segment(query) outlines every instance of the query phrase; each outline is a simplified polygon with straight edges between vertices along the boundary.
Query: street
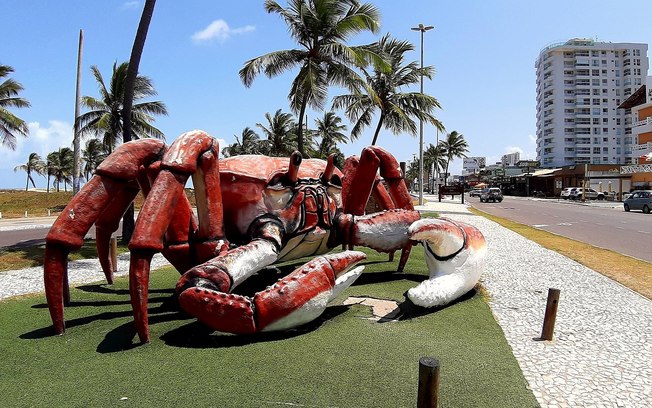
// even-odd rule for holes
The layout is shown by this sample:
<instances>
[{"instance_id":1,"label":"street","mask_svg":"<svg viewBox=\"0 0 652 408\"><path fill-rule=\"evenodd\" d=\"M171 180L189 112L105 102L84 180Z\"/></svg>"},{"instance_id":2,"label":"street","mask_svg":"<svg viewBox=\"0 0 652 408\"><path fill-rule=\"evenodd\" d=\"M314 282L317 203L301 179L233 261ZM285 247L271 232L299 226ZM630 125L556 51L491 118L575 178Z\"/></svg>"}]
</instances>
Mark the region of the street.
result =
<instances>
[{"instance_id":1,"label":"street","mask_svg":"<svg viewBox=\"0 0 652 408\"><path fill-rule=\"evenodd\" d=\"M650 247L652 240L652 216L637 211L625 212L622 207L622 203L607 201L594 201L584 204L565 200L545 199L505 196L502 203L481 203L477 197L470 197L466 195L465 203L490 214L534 227L543 230L641 259L652 263L652 251ZM5 223L19 224L19 229L9 231L0 228L0 247L42 243L55 217L38 220L27 219L11 220L2 220L1 226ZM90 228L89 237L93 236L94 228ZM435 195L428 198L436 201Z\"/></svg>"},{"instance_id":2,"label":"street","mask_svg":"<svg viewBox=\"0 0 652 408\"><path fill-rule=\"evenodd\" d=\"M580 203L566 200L548 199L536 199L521 197L505 196L501 203L481 203L477 197L465 197L466 203L484 212L543 230L614 251L652 263L652 251L650 247L652 240L652 216L638 211L627 212L623 210L622 203L607 201L592 201L588 203Z\"/></svg>"}]
</instances>

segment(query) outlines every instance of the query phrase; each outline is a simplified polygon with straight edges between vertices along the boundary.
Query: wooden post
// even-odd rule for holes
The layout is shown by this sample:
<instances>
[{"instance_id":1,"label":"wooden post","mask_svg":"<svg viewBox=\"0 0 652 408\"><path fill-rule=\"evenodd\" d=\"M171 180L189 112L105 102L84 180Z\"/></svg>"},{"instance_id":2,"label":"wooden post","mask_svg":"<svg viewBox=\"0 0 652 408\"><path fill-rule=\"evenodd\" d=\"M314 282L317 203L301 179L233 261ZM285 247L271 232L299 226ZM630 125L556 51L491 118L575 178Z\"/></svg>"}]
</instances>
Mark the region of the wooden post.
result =
<instances>
[{"instance_id":1,"label":"wooden post","mask_svg":"<svg viewBox=\"0 0 652 408\"><path fill-rule=\"evenodd\" d=\"M541 338L543 340L552 340L553 336L554 328L558 306L560 291L561 290L557 289L549 288L544 320L542 329Z\"/></svg>"},{"instance_id":2,"label":"wooden post","mask_svg":"<svg viewBox=\"0 0 652 408\"><path fill-rule=\"evenodd\" d=\"M117 238L115 237L111 237L110 242L110 253L111 265L114 273L118 270L117 266Z\"/></svg>"},{"instance_id":3,"label":"wooden post","mask_svg":"<svg viewBox=\"0 0 652 408\"><path fill-rule=\"evenodd\" d=\"M439 379L440 365L439 360L431 357L421 357L419 360L419 374L418 393L417 408L436 408L438 404L438 395Z\"/></svg>"}]
</instances>

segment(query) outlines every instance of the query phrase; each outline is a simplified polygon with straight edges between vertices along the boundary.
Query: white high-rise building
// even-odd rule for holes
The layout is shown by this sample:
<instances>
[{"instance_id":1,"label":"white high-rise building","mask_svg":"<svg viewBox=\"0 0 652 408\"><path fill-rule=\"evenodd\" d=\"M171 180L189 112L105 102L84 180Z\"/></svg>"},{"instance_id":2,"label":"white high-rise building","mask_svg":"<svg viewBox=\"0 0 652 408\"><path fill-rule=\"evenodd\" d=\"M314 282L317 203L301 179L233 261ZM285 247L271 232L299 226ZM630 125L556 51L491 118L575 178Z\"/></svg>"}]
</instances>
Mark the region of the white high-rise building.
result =
<instances>
[{"instance_id":1,"label":"white high-rise building","mask_svg":"<svg viewBox=\"0 0 652 408\"><path fill-rule=\"evenodd\" d=\"M520 153L518 152L512 152L514 153L509 153L502 156L501 161L503 167L511 167L516 166L516 164L520 159Z\"/></svg>"},{"instance_id":2,"label":"white high-rise building","mask_svg":"<svg viewBox=\"0 0 652 408\"><path fill-rule=\"evenodd\" d=\"M631 130L633 119L630 110L617 109L619 105L643 84L647 75L649 64L647 53L648 44L599 42L589 39L572 39L563 43L552 44L542 50L535 64L537 79L537 158L543 167L554 167L577 164L623 164L632 162L632 148L637 142L633 139Z\"/></svg>"}]
</instances>

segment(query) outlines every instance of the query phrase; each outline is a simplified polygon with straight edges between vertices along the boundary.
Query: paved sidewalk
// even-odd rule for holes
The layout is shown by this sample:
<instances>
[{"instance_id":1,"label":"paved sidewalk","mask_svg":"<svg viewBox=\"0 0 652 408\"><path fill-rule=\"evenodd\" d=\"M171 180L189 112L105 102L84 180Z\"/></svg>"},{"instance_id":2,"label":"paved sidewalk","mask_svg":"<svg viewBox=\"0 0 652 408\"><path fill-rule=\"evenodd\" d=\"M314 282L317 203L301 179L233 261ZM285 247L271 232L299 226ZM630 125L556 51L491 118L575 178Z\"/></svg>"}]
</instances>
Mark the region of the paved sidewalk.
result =
<instances>
[{"instance_id":1,"label":"paved sidewalk","mask_svg":"<svg viewBox=\"0 0 652 408\"><path fill-rule=\"evenodd\" d=\"M490 295L489 304L509 343L534 394L542 407L652 407L652 301L562 255L546 249L491 221L468 212L467 206L450 200L440 203L435 199L418 209L437 211L447 217L474 225L482 231L488 241L489 255L486 271L481 280ZM537 340L540 335L546 303L548 288L557 288L561 290L554 340L549 342Z\"/></svg>"}]
</instances>

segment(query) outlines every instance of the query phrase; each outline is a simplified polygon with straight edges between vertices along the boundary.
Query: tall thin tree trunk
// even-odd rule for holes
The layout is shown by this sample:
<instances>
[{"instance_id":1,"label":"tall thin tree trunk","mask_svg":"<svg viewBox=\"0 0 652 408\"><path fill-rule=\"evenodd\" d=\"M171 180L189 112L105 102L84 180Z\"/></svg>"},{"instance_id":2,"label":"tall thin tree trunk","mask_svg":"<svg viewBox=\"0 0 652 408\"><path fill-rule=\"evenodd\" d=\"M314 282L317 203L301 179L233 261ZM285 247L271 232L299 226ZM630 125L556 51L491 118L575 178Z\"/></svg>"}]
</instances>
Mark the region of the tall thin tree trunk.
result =
<instances>
[{"instance_id":1,"label":"tall thin tree trunk","mask_svg":"<svg viewBox=\"0 0 652 408\"><path fill-rule=\"evenodd\" d=\"M131 114L132 110L135 84L139 66L150 23L152 18L156 0L146 0L141 17L132 49L126 76L125 81L125 87L122 114L123 126L123 142L126 143L132 140ZM134 207L132 203L123 216L122 239L124 243L128 243L132 236L135 224L134 219Z\"/></svg>"},{"instance_id":2,"label":"tall thin tree trunk","mask_svg":"<svg viewBox=\"0 0 652 408\"><path fill-rule=\"evenodd\" d=\"M378 136L383 124L385 115L381 113L378 124L375 131L373 139L371 145L373 146L376 144Z\"/></svg>"},{"instance_id":3,"label":"tall thin tree trunk","mask_svg":"<svg viewBox=\"0 0 652 408\"><path fill-rule=\"evenodd\" d=\"M298 146L298 150L304 158L307 157L305 152L304 141L303 128L304 116L307 104L308 98L309 97L305 96L302 102L299 114L298 131L297 138Z\"/></svg>"},{"instance_id":4,"label":"tall thin tree trunk","mask_svg":"<svg viewBox=\"0 0 652 408\"><path fill-rule=\"evenodd\" d=\"M29 170L27 173L26 189L25 191L29 191L28 190L30 175Z\"/></svg>"}]
</instances>

